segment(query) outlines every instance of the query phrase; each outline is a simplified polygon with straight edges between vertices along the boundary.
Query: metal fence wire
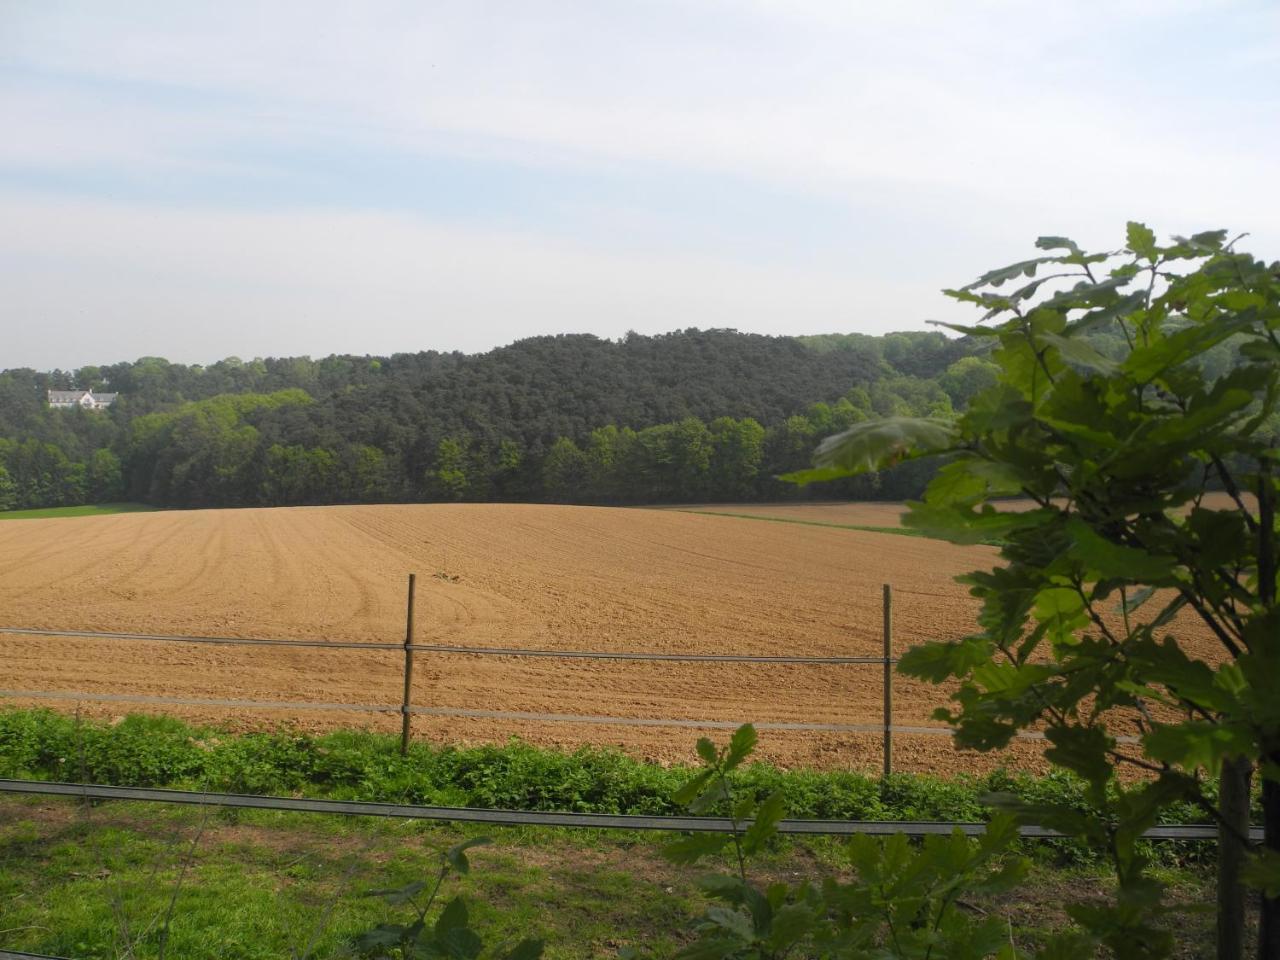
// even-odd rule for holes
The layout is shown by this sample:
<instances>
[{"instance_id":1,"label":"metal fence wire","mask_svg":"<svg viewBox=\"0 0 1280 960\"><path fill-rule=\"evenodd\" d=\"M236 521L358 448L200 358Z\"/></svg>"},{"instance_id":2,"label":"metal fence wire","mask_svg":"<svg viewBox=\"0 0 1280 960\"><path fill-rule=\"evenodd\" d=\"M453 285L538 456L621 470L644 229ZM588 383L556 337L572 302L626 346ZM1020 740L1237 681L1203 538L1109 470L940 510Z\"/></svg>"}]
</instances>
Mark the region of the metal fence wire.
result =
<instances>
[{"instance_id":1,"label":"metal fence wire","mask_svg":"<svg viewBox=\"0 0 1280 960\"><path fill-rule=\"evenodd\" d=\"M883 667L883 711L880 723L821 723L755 722L761 730L880 733L883 745L882 773L891 773L893 734L949 736L954 732L948 727L899 725L892 723L892 589L883 585L882 656L783 656L543 649L427 644L414 642L414 595L416 576L410 573L404 642L357 642L338 640L224 637L0 626L0 635L123 640L174 643L404 652L404 692L400 705L152 696L61 690L0 689L0 697L31 699L284 710L318 710L400 714L402 718L401 752L407 752L412 717L419 716L651 727L734 729L739 723L715 720L605 716L414 706L411 697L413 667L416 654L498 657L704 663L838 665L875 665ZM501 825L647 831L728 832L733 828L728 818L624 815L444 807L123 787L107 785L0 779L0 794L58 796L93 801L135 801L353 816L387 817ZM908 834L915 837L948 833L980 834L986 825L971 822L784 820L779 825L780 833L798 835ZM1155 825L1144 834L1152 840L1214 840L1218 830L1213 824ZM1061 835L1043 827L1027 825L1020 828L1024 838L1053 838ZM0 960L19 958L64 959L0 949ZM1022 739L1043 740L1043 733L1022 730ZM1249 835L1254 842L1263 840L1262 827L1252 827ZM1118 743L1137 743L1138 737L1117 736Z\"/></svg>"},{"instance_id":2,"label":"metal fence wire","mask_svg":"<svg viewBox=\"0 0 1280 960\"><path fill-rule=\"evenodd\" d=\"M412 677L416 654L427 654L506 658L545 658L653 662L823 665L882 665L883 709L879 723L858 723L761 721L754 724L759 730L880 734L882 741L882 774L891 774L893 765L892 735L952 736L952 728L926 725L897 725L893 723L893 596L890 584L883 585L882 656L802 656L738 654L672 653L427 644L414 641L415 574L409 574L405 638L401 643L334 640L178 635L174 634L56 629L0 625L0 635L123 640L172 643L404 652L403 697L399 705L364 703L159 696L68 690L0 689L0 696L11 698L261 710L303 711L320 710L402 715L401 753L407 753L413 716L636 727L660 727L714 730L736 729L738 722L682 718L661 718L415 706L412 702ZM1043 733L1021 730L1016 736L1023 740L1044 740ZM1121 744L1137 744L1137 737L1120 735L1115 738Z\"/></svg>"}]
</instances>

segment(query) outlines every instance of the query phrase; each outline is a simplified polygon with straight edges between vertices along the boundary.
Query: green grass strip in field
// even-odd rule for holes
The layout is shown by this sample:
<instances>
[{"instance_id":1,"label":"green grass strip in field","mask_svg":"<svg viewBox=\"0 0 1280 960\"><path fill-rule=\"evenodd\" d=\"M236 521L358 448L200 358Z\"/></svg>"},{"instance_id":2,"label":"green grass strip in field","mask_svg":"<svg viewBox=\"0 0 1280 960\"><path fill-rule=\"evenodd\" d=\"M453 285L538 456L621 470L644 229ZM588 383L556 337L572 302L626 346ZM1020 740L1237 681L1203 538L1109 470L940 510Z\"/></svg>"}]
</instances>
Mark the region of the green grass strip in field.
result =
<instances>
[{"instance_id":1,"label":"green grass strip in field","mask_svg":"<svg viewBox=\"0 0 1280 960\"><path fill-rule=\"evenodd\" d=\"M149 512L157 509L144 504L122 502L116 503L4 511L0 511L0 520L33 519L42 519L89 516L136 512Z\"/></svg>"},{"instance_id":2,"label":"green grass strip in field","mask_svg":"<svg viewBox=\"0 0 1280 960\"><path fill-rule=\"evenodd\" d=\"M687 509L679 512L702 515L767 521L772 522L816 526L916 537L926 537L923 532L911 528L848 524L844 524L824 521L741 513L733 513L720 511Z\"/></svg>"}]
</instances>

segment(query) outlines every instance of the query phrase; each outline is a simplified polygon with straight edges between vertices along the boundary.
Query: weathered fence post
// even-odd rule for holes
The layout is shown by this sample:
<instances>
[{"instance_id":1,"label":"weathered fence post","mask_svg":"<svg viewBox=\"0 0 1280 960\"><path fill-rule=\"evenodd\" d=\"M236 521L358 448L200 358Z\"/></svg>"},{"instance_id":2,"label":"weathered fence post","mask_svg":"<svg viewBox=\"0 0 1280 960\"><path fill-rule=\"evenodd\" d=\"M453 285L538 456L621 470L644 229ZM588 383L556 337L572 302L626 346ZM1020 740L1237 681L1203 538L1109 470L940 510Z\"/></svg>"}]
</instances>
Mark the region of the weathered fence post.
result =
<instances>
[{"instance_id":1,"label":"weathered fence post","mask_svg":"<svg viewBox=\"0 0 1280 960\"><path fill-rule=\"evenodd\" d=\"M891 585L886 583L883 587L883 774L886 778L892 771L892 594Z\"/></svg>"},{"instance_id":2,"label":"weathered fence post","mask_svg":"<svg viewBox=\"0 0 1280 960\"><path fill-rule=\"evenodd\" d=\"M402 717L401 745L400 750L401 756L407 756L411 730L411 694L413 667L414 602L415 596L416 575L410 572L408 582L407 618L404 645L404 685L401 711Z\"/></svg>"}]
</instances>

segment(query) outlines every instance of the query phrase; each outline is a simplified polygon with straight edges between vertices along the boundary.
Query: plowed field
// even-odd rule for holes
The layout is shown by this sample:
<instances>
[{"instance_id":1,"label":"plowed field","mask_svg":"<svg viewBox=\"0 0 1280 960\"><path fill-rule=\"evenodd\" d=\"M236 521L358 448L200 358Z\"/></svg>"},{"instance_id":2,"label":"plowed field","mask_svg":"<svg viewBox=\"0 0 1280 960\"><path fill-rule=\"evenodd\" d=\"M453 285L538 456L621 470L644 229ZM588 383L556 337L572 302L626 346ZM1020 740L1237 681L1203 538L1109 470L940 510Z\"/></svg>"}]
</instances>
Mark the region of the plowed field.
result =
<instances>
[{"instance_id":1,"label":"plowed field","mask_svg":"<svg viewBox=\"0 0 1280 960\"><path fill-rule=\"evenodd\" d=\"M406 574L417 572L416 642L455 645L717 654L879 656L881 583L895 587L896 651L918 641L970 633L976 606L952 576L994 562L994 551L887 534L665 511L534 505L404 505L142 513L0 524L0 625L82 630L392 642L403 640ZM855 724L879 722L882 699L879 665L775 665L539 659L419 653L414 678L414 705L433 708L566 714L658 720ZM0 689L142 696L399 705L403 654L397 651L267 648L0 635ZM691 758L696 728L418 716L414 735L444 742L502 741L513 734L542 745L610 744L662 761ZM290 722L308 730L350 725L398 730L398 716L346 710L233 709L211 706L132 706L84 701L82 710L107 717L142 708L243 727ZM770 730L762 732L763 754L786 765L874 767L880 761L878 736L843 732ZM899 769L938 770L987 766L991 761L956 754L946 737L898 735L894 755ZM947 691L901 678L895 679L895 724L926 725ZM1038 750L1029 743L1004 762L1036 763ZM13 700L75 710L75 701Z\"/></svg>"}]
</instances>

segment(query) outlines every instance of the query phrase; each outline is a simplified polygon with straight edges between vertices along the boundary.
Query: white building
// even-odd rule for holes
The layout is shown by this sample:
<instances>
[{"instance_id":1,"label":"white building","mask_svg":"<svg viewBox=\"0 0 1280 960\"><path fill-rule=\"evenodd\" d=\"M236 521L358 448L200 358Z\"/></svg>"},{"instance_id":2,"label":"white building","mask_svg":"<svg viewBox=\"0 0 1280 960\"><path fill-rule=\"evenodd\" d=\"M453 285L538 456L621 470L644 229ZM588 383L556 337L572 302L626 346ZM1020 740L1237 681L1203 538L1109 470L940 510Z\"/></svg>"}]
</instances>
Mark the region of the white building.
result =
<instances>
[{"instance_id":1,"label":"white building","mask_svg":"<svg viewBox=\"0 0 1280 960\"><path fill-rule=\"evenodd\" d=\"M92 410L101 410L112 405L117 397L117 393L103 393L95 395L91 390L48 390L48 403L51 408L62 409L77 407Z\"/></svg>"}]
</instances>

